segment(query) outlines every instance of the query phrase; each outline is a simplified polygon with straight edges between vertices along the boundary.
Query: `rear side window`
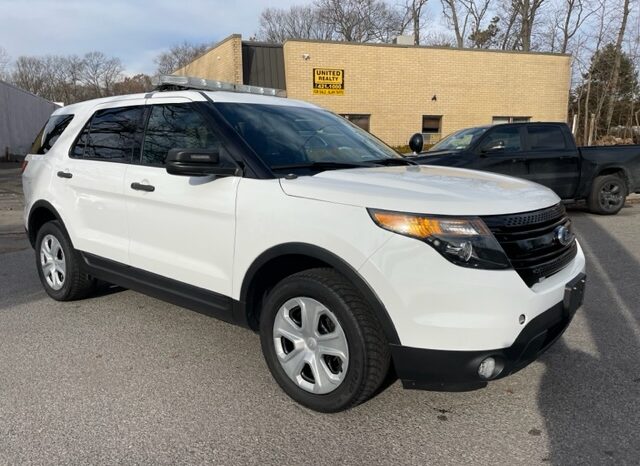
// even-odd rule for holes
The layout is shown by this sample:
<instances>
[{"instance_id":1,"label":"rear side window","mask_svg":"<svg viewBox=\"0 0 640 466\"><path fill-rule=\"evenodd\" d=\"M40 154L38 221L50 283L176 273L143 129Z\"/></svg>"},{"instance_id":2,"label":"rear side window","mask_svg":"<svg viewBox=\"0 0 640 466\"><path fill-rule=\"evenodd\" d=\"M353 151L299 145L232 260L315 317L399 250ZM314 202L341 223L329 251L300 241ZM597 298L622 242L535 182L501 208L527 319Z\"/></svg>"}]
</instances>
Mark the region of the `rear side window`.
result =
<instances>
[{"instance_id":1,"label":"rear side window","mask_svg":"<svg viewBox=\"0 0 640 466\"><path fill-rule=\"evenodd\" d=\"M566 147L564 136L560 128L556 126L546 125L531 125L526 128L528 130L530 150L564 150Z\"/></svg>"},{"instance_id":2,"label":"rear side window","mask_svg":"<svg viewBox=\"0 0 640 466\"><path fill-rule=\"evenodd\" d=\"M51 116L36 138L32 146L30 153L35 154L45 154L50 150L72 120L74 115L69 114Z\"/></svg>"},{"instance_id":3,"label":"rear side window","mask_svg":"<svg viewBox=\"0 0 640 466\"><path fill-rule=\"evenodd\" d=\"M142 163L149 165L163 165L169 150L176 148L185 149L215 149L220 147L220 140L209 124L201 114L187 104L168 104L164 105L152 105L143 142Z\"/></svg>"},{"instance_id":4,"label":"rear side window","mask_svg":"<svg viewBox=\"0 0 640 466\"><path fill-rule=\"evenodd\" d=\"M143 111L143 106L132 106L130 107L112 108L97 111L82 131L71 151L71 156L91 159L130 162L134 152L139 146L137 142L141 126Z\"/></svg>"}]
</instances>

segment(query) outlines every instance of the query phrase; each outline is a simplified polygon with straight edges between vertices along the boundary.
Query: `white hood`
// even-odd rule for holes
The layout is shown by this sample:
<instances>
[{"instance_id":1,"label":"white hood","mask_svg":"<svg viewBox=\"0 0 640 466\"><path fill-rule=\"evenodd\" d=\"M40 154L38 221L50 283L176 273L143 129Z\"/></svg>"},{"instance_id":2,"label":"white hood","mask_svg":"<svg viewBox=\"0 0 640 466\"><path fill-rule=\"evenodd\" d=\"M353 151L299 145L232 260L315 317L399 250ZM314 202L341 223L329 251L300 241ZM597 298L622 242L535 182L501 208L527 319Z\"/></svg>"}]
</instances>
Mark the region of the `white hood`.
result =
<instances>
[{"instance_id":1,"label":"white hood","mask_svg":"<svg viewBox=\"0 0 640 466\"><path fill-rule=\"evenodd\" d=\"M364 168L325 171L313 176L304 176L294 179L281 179L281 187L287 195L336 203L407 212L449 215L485 215L514 213L536 210L557 204L560 200L557 195L546 187L521 179L479 171L436 166L400 166L396 167Z\"/></svg>"}]
</instances>

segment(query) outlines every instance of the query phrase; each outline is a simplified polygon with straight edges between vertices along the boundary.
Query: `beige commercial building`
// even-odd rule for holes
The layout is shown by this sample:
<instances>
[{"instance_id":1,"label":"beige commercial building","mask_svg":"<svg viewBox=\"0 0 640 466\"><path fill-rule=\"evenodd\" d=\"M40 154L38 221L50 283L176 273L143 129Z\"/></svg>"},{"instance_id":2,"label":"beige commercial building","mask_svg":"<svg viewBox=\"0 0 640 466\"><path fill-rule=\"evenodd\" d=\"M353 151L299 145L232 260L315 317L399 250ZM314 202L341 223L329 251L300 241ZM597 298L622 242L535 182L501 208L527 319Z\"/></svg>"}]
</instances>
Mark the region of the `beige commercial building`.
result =
<instances>
[{"instance_id":1,"label":"beige commercial building","mask_svg":"<svg viewBox=\"0 0 640 466\"><path fill-rule=\"evenodd\" d=\"M268 44L241 40L241 35L231 35L175 73L231 82L286 89L288 97L311 102L347 117L393 146L405 144L412 133L423 132L428 140L434 141L447 134L464 127L511 121L566 121L570 81L570 56L544 53L529 53L447 48L389 44L366 44L320 41L290 40L282 44Z\"/></svg>"}]
</instances>

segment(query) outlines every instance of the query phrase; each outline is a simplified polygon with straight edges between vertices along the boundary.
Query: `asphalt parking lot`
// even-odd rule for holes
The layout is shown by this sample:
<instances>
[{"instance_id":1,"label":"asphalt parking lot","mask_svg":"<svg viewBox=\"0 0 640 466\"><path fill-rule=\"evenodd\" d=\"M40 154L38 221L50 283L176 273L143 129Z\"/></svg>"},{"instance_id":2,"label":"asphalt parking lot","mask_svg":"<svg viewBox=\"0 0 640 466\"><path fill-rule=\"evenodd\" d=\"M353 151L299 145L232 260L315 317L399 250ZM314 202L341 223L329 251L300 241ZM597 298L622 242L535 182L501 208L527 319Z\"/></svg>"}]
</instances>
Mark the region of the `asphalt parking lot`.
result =
<instances>
[{"instance_id":1,"label":"asphalt parking lot","mask_svg":"<svg viewBox=\"0 0 640 466\"><path fill-rule=\"evenodd\" d=\"M32 251L15 226L16 206L20 206L16 170L0 171L0 301L0 464L93 464L97 463L164 464L218 463L223 464L363 464L639 464L640 458L640 204L630 204L616 217L598 217L576 210L570 212L588 258L588 286L586 301L562 339L538 361L516 375L495 382L483 390L465 393L442 393L402 390L398 381L366 404L344 413L324 416L307 410L292 402L273 381L261 356L258 335L128 290L112 290L85 301L59 303L47 298L38 281Z\"/></svg>"}]
</instances>

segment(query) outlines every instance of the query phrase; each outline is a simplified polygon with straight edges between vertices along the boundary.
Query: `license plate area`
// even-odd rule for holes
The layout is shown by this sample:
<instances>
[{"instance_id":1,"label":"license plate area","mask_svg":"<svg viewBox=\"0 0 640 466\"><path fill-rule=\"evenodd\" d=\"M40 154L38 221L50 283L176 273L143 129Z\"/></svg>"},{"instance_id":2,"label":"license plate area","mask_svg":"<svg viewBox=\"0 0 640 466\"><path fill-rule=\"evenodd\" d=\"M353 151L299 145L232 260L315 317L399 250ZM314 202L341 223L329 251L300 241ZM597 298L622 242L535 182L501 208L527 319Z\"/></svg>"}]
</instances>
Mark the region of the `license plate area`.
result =
<instances>
[{"instance_id":1,"label":"license plate area","mask_svg":"<svg viewBox=\"0 0 640 466\"><path fill-rule=\"evenodd\" d=\"M586 281L586 274L581 273L565 286L565 290L563 302L564 313L568 316L573 316L577 310L583 303Z\"/></svg>"}]
</instances>

